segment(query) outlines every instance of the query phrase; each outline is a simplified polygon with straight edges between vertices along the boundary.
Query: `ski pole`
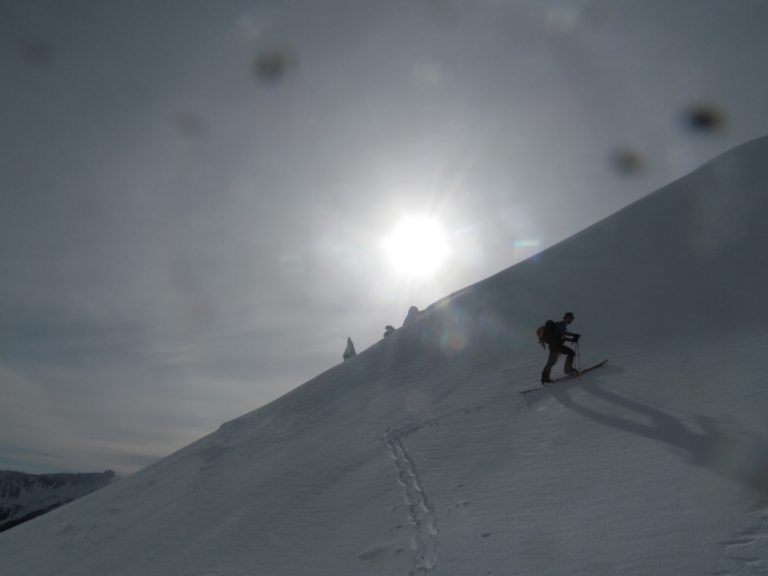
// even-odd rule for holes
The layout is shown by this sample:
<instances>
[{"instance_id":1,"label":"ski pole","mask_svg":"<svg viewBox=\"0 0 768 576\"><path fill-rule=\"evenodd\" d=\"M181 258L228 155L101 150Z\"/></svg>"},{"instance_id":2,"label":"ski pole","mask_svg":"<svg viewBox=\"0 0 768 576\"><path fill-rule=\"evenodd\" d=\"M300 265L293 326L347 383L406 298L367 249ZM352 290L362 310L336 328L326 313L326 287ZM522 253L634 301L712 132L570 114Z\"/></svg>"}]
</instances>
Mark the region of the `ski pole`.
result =
<instances>
[{"instance_id":1,"label":"ski pole","mask_svg":"<svg viewBox=\"0 0 768 576\"><path fill-rule=\"evenodd\" d=\"M578 370L581 371L581 364L580 349L580 345L578 341L576 341L577 361Z\"/></svg>"}]
</instances>

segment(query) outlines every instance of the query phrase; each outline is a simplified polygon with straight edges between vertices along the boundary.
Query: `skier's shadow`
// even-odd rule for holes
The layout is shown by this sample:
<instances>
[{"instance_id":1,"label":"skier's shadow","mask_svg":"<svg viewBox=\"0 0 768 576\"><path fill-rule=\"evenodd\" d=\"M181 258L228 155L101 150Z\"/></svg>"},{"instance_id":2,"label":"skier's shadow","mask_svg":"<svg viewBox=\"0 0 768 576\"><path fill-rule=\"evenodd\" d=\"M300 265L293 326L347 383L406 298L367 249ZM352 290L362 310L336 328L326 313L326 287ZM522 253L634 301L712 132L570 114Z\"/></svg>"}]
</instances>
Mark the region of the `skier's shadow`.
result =
<instances>
[{"instance_id":1,"label":"skier's shadow","mask_svg":"<svg viewBox=\"0 0 768 576\"><path fill-rule=\"evenodd\" d=\"M701 432L694 431L672 416L658 409L624 397L603 388L595 381L586 381L578 387L594 396L614 405L649 418L650 424L644 424L612 414L606 414L574 401L567 387L562 388L552 387L550 392L563 406L600 424L661 442L681 450L689 456L692 463L709 469L717 473L737 480L750 488L757 490L764 496L768 496L768 444L758 435L748 431L726 432L717 420L706 416L696 415L695 420Z\"/></svg>"}]
</instances>

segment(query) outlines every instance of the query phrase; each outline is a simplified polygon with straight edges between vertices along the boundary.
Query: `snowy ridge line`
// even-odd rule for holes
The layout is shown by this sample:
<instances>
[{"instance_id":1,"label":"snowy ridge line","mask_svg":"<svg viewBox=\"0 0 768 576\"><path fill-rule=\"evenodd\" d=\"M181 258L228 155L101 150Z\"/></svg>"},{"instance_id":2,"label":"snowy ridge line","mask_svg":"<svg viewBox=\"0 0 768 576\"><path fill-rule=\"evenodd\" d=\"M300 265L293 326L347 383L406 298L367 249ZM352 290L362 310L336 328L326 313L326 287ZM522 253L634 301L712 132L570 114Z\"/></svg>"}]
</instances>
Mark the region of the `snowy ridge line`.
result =
<instances>
[{"instance_id":1,"label":"snowy ridge line","mask_svg":"<svg viewBox=\"0 0 768 576\"><path fill-rule=\"evenodd\" d=\"M393 436L388 441L398 474L398 482L404 489L404 496L409 512L409 520L414 526L416 531L411 545L415 552L414 568L409 574L431 574L437 565L438 537L439 532L436 517L433 510L429 505L426 496L423 491L420 478L412 461L399 437Z\"/></svg>"}]
</instances>

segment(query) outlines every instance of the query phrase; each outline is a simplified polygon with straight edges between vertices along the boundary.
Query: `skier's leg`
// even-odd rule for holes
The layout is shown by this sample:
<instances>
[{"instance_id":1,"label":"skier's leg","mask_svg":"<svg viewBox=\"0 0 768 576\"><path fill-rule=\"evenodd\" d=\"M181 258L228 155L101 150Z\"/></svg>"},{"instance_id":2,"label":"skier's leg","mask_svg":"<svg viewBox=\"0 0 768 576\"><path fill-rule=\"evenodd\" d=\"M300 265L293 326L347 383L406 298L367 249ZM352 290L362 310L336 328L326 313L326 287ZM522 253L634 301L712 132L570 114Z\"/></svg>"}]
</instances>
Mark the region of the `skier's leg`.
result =
<instances>
[{"instance_id":1,"label":"skier's leg","mask_svg":"<svg viewBox=\"0 0 768 576\"><path fill-rule=\"evenodd\" d=\"M547 362L542 372L542 376L541 378L543 383L551 380L550 373L551 369L556 363L560 354L556 346L550 346Z\"/></svg>"},{"instance_id":2,"label":"skier's leg","mask_svg":"<svg viewBox=\"0 0 768 576\"><path fill-rule=\"evenodd\" d=\"M567 374L574 372L573 364L575 356L575 351L572 349L564 345L561 345L560 350L561 353L566 354L566 359L564 368L564 372Z\"/></svg>"}]
</instances>

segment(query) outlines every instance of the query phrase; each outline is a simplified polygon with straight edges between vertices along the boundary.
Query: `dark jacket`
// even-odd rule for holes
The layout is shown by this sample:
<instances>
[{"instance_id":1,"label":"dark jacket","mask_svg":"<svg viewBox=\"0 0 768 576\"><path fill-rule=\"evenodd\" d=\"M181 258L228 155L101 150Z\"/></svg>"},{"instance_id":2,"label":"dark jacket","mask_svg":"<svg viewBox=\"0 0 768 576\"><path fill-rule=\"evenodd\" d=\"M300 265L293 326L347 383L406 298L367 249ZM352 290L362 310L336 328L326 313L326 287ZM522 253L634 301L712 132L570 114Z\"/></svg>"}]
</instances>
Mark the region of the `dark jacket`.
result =
<instances>
[{"instance_id":1,"label":"dark jacket","mask_svg":"<svg viewBox=\"0 0 768 576\"><path fill-rule=\"evenodd\" d=\"M569 332L567 329L568 325L565 320L563 320L555 323L555 343L559 345L560 344L567 340L574 341L574 339L578 339L578 334Z\"/></svg>"}]
</instances>

